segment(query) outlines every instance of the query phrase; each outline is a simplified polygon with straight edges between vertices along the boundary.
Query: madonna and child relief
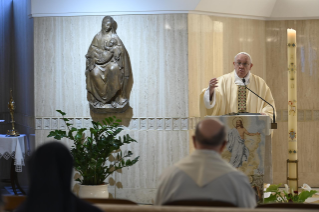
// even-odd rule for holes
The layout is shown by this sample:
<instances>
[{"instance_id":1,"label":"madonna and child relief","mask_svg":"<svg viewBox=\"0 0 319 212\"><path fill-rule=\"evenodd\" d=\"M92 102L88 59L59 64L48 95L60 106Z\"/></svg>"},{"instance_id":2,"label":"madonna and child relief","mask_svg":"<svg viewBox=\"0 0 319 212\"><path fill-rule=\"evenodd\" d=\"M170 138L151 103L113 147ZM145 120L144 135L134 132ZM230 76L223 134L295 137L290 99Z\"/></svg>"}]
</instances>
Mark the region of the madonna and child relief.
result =
<instances>
[{"instance_id":1,"label":"madonna and child relief","mask_svg":"<svg viewBox=\"0 0 319 212\"><path fill-rule=\"evenodd\" d=\"M117 23L111 16L105 16L102 21L101 31L95 35L86 55L86 68L85 72L86 78L86 86L88 94L88 99L91 110L99 113L122 112L126 111L129 106L129 93L128 84L132 73L130 59L129 55L122 41L117 34Z\"/></svg>"}]
</instances>

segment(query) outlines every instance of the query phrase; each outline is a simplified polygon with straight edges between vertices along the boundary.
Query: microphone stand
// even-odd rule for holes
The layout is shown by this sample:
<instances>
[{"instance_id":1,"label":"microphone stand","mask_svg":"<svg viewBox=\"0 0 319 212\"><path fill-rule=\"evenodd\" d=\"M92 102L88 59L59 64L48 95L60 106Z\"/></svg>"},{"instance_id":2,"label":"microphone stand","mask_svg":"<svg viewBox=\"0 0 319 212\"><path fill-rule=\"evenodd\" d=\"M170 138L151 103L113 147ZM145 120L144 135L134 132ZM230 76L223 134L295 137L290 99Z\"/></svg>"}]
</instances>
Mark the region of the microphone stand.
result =
<instances>
[{"instance_id":1,"label":"microphone stand","mask_svg":"<svg viewBox=\"0 0 319 212\"><path fill-rule=\"evenodd\" d=\"M271 129L277 129L277 123L275 121L275 111L273 106L268 102L261 97L246 86L244 77L242 80L246 89L250 91L265 102L273 108L273 123L271 123Z\"/></svg>"}]
</instances>

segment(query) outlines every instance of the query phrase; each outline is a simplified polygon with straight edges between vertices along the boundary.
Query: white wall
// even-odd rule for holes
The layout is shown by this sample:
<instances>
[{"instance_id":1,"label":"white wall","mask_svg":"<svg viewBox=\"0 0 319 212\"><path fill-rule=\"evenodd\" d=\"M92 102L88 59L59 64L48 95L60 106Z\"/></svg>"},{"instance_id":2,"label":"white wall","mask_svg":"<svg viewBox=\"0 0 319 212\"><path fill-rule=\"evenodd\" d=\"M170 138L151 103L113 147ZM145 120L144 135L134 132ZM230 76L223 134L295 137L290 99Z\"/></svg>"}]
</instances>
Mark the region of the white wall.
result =
<instances>
[{"instance_id":1,"label":"white wall","mask_svg":"<svg viewBox=\"0 0 319 212\"><path fill-rule=\"evenodd\" d=\"M270 17L274 20L296 20L301 19L299 20L308 19L319 19L319 1L317 0L277 0Z\"/></svg>"}]
</instances>

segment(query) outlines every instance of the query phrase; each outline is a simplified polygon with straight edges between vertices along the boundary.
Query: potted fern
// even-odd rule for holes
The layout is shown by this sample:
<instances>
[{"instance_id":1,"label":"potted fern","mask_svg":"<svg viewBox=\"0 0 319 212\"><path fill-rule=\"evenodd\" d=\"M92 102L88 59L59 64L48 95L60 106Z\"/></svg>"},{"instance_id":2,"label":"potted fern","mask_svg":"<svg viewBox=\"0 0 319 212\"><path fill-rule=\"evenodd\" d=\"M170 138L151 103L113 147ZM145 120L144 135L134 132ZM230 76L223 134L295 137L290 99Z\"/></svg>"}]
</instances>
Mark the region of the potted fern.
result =
<instances>
[{"instance_id":1,"label":"potted fern","mask_svg":"<svg viewBox=\"0 0 319 212\"><path fill-rule=\"evenodd\" d=\"M62 116L66 124L68 132L64 130L58 130L50 131L48 137L53 137L59 141L63 138L67 138L75 142L71 149L71 153L73 157L75 170L80 173L81 177L76 180L80 182L78 195L81 197L97 197L108 198L107 186L104 182L105 179L115 171L127 167L134 165L138 160L139 156L131 160L132 152L128 150L124 155L120 148L121 146L137 141L129 136L128 134L121 136L118 135L123 129L122 125L120 125L121 120L116 118L115 116L106 118L102 121L103 123L92 121L93 127L89 128L90 129L84 128L77 129L71 124L67 122L71 121L65 117L66 113L60 110L57 110ZM110 156L115 156L115 160L109 160ZM89 129L89 137L84 133Z\"/></svg>"}]
</instances>

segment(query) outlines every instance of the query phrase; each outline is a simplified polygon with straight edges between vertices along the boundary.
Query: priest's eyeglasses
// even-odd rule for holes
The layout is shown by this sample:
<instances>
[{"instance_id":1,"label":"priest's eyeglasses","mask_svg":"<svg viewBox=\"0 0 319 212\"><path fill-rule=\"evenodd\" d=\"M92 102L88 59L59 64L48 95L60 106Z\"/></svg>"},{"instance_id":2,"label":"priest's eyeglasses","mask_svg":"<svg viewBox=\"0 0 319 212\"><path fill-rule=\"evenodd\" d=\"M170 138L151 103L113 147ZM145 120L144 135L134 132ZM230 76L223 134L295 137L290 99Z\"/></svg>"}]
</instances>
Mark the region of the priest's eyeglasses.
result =
<instances>
[{"instance_id":1,"label":"priest's eyeglasses","mask_svg":"<svg viewBox=\"0 0 319 212\"><path fill-rule=\"evenodd\" d=\"M247 63L235 62L238 66L244 65L242 66L247 67L251 64Z\"/></svg>"}]
</instances>

